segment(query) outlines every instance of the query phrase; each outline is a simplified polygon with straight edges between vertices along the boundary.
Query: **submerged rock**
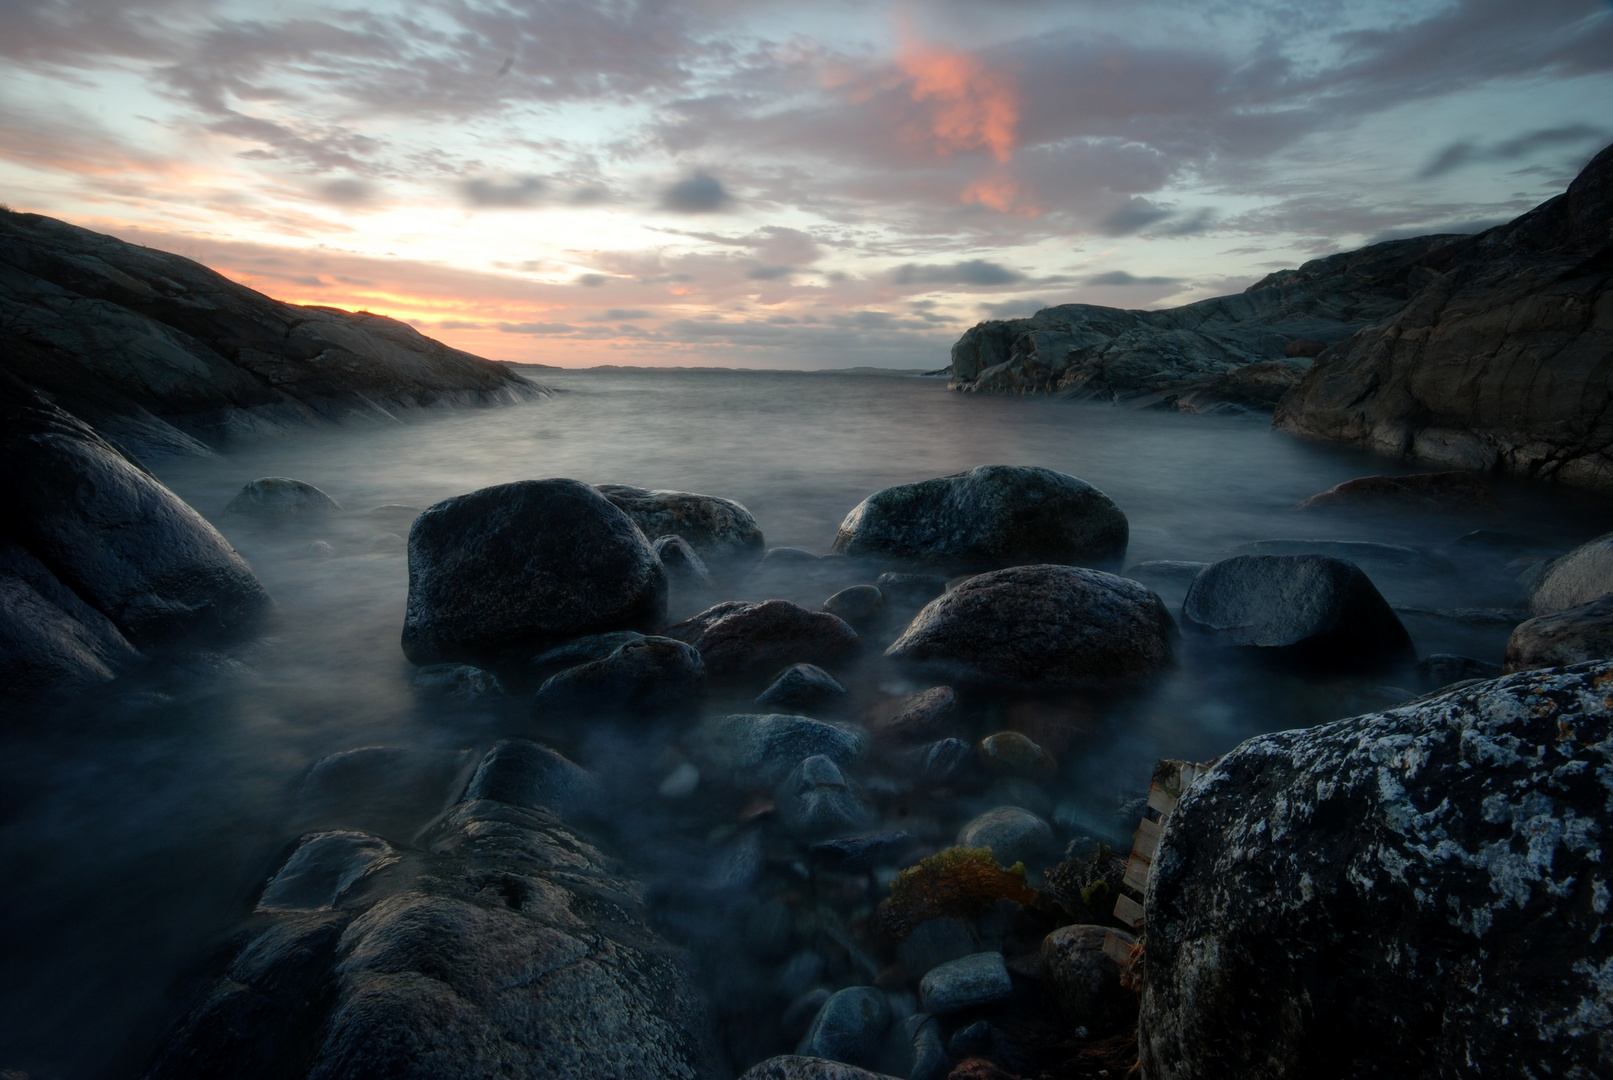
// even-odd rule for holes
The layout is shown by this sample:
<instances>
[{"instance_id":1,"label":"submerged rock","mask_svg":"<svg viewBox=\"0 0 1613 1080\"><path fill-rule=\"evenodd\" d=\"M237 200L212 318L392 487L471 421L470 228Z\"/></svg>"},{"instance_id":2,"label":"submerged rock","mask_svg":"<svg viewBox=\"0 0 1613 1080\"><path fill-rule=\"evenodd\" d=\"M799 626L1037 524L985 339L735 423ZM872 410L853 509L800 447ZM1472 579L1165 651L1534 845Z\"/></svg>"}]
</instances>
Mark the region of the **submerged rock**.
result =
<instances>
[{"instance_id":1,"label":"submerged rock","mask_svg":"<svg viewBox=\"0 0 1613 1080\"><path fill-rule=\"evenodd\" d=\"M719 604L662 631L663 635L689 643L699 651L712 675L740 675L778 669L796 663L832 665L860 648L860 637L842 619L825 612L812 612L785 600L771 600L760 603L731 601Z\"/></svg>"},{"instance_id":2,"label":"submerged rock","mask_svg":"<svg viewBox=\"0 0 1613 1080\"><path fill-rule=\"evenodd\" d=\"M596 708L618 709L631 708L654 711L678 708L696 701L705 693L706 675L701 656L691 645L665 637L650 636L625 642L606 657L563 670L544 681L533 701L534 712Z\"/></svg>"},{"instance_id":3,"label":"submerged rock","mask_svg":"<svg viewBox=\"0 0 1613 1080\"><path fill-rule=\"evenodd\" d=\"M739 502L715 496L684 492L645 489L627 485L603 484L596 487L601 494L630 517L647 538L675 535L682 538L708 563L716 565L719 572L741 572L760 558L764 550L764 537L753 516Z\"/></svg>"},{"instance_id":4,"label":"submerged rock","mask_svg":"<svg viewBox=\"0 0 1613 1080\"><path fill-rule=\"evenodd\" d=\"M866 744L865 736L854 727L828 723L803 716L782 714L735 714L707 720L698 733L700 748L708 759L742 787L770 787L780 781L805 758L821 755L843 766L860 756Z\"/></svg>"},{"instance_id":5,"label":"submerged rock","mask_svg":"<svg viewBox=\"0 0 1613 1080\"><path fill-rule=\"evenodd\" d=\"M832 759L822 755L805 758L789 775L774 795L785 830L796 836L813 839L862 831L878 825L878 814L852 790L850 782Z\"/></svg>"},{"instance_id":6,"label":"submerged rock","mask_svg":"<svg viewBox=\"0 0 1613 1080\"><path fill-rule=\"evenodd\" d=\"M1613 774L1613 664L1603 662L1487 681L1394 710L1251 739L1228 754L1186 792L1164 829L1147 892L1146 958L1140 1022L1141 1065L1154 1080L1245 1075L1284 1078L1450 1075L1455 1063L1481 1063L1485 1075L1601 1076L1610 1067L1605 1023L1608 964L1613 963L1604 839L1613 825L1607 778Z\"/></svg>"},{"instance_id":7,"label":"submerged rock","mask_svg":"<svg viewBox=\"0 0 1613 1080\"><path fill-rule=\"evenodd\" d=\"M871 585L854 585L835 593L824 601L823 610L835 615L852 624L858 624L872 619L884 610L885 600L878 587Z\"/></svg>"},{"instance_id":8,"label":"submerged rock","mask_svg":"<svg viewBox=\"0 0 1613 1080\"><path fill-rule=\"evenodd\" d=\"M794 664L779 674L753 703L760 709L776 710L787 709L814 710L821 707L839 705L847 696L846 688L822 669L812 664Z\"/></svg>"},{"instance_id":9,"label":"submerged rock","mask_svg":"<svg viewBox=\"0 0 1613 1080\"><path fill-rule=\"evenodd\" d=\"M325 492L311 484L287 477L263 477L250 482L225 506L224 513L266 519L291 519L322 515L341 510L340 504Z\"/></svg>"},{"instance_id":10,"label":"submerged rock","mask_svg":"<svg viewBox=\"0 0 1613 1080\"><path fill-rule=\"evenodd\" d=\"M1464 470L1396 476L1376 475L1351 479L1298 503L1298 509L1336 508L1358 510L1366 509L1471 512L1482 509L1498 508L1500 503L1491 487L1480 474Z\"/></svg>"},{"instance_id":11,"label":"submerged rock","mask_svg":"<svg viewBox=\"0 0 1613 1080\"><path fill-rule=\"evenodd\" d=\"M1456 654L1432 654L1419 661L1417 671L1419 683L1425 690L1435 690L1463 680L1495 678L1503 673L1499 665Z\"/></svg>"},{"instance_id":12,"label":"submerged rock","mask_svg":"<svg viewBox=\"0 0 1613 1080\"><path fill-rule=\"evenodd\" d=\"M1137 994L1121 986L1119 965L1104 950L1105 939L1112 934L1129 947L1137 940L1125 931L1103 926L1076 924L1062 927L1047 935L1042 942L1040 956L1044 978L1064 1014L1072 1023L1085 1028L1096 1037L1127 1029L1134 1022L1138 1007Z\"/></svg>"},{"instance_id":13,"label":"submerged rock","mask_svg":"<svg viewBox=\"0 0 1613 1080\"><path fill-rule=\"evenodd\" d=\"M993 733L981 741L978 748L980 757L987 770L995 775L1024 777L1041 782L1050 780L1057 770L1057 763L1045 750L1022 733L1011 731Z\"/></svg>"},{"instance_id":14,"label":"submerged rock","mask_svg":"<svg viewBox=\"0 0 1613 1080\"><path fill-rule=\"evenodd\" d=\"M1254 649L1307 666L1335 670L1381 668L1416 661L1412 643L1400 620L1360 568L1339 559L1310 555L1242 555L1210 565L1195 578L1182 607L1185 623L1210 635L1218 644Z\"/></svg>"},{"instance_id":15,"label":"submerged rock","mask_svg":"<svg viewBox=\"0 0 1613 1080\"><path fill-rule=\"evenodd\" d=\"M894 713L877 724L877 734L883 738L900 741L929 739L946 733L957 721L961 713L961 699L955 690L948 686L936 686L912 695L902 700Z\"/></svg>"},{"instance_id":16,"label":"submerged rock","mask_svg":"<svg viewBox=\"0 0 1613 1080\"><path fill-rule=\"evenodd\" d=\"M495 744L479 764L466 789L465 800L489 800L532 809L546 808L564 817L599 808L604 790L598 777L551 748L526 739L504 739Z\"/></svg>"},{"instance_id":17,"label":"submerged rock","mask_svg":"<svg viewBox=\"0 0 1613 1080\"><path fill-rule=\"evenodd\" d=\"M1123 556L1130 532L1126 517L1106 495L1086 482L1046 468L988 465L950 476L880 490L855 507L841 524L833 551L852 556L937 563L957 569L981 569L1032 563L1085 563L1113 561Z\"/></svg>"},{"instance_id":18,"label":"submerged rock","mask_svg":"<svg viewBox=\"0 0 1613 1080\"><path fill-rule=\"evenodd\" d=\"M411 682L416 689L429 694L466 698L478 698L502 693L503 689L497 677L492 673L470 665L458 664L437 664L415 669Z\"/></svg>"},{"instance_id":19,"label":"submerged rock","mask_svg":"<svg viewBox=\"0 0 1613 1080\"><path fill-rule=\"evenodd\" d=\"M667 571L670 583L683 588L710 590L716 586L709 570L704 561L689 542L676 535L664 535L656 538L651 546Z\"/></svg>"},{"instance_id":20,"label":"submerged rock","mask_svg":"<svg viewBox=\"0 0 1613 1080\"><path fill-rule=\"evenodd\" d=\"M1530 591L1529 610L1534 616L1550 614L1587 603L1613 593L1613 532L1583 544L1549 564Z\"/></svg>"},{"instance_id":21,"label":"submerged rock","mask_svg":"<svg viewBox=\"0 0 1613 1080\"><path fill-rule=\"evenodd\" d=\"M608 630L648 629L664 617L667 589L665 570L634 523L589 486L571 479L520 482L490 487L436 504L417 517L409 537L409 593L402 640L405 655L416 665L457 661L489 666L514 662L567 640Z\"/></svg>"},{"instance_id":22,"label":"submerged rock","mask_svg":"<svg viewBox=\"0 0 1613 1080\"><path fill-rule=\"evenodd\" d=\"M225 974L172 1034L145 1076L150 1080L267 1076L335 1080L382 1076L436 1080L612 1075L623 1078L699 1080L725 1071L709 1019L683 956L653 935L636 884L613 871L605 857L547 811L482 798L463 801L421 839L419 848L399 848L357 833L310 837L275 878L279 882L301 861L319 869L296 894L297 909L264 909L239 937Z\"/></svg>"},{"instance_id":23,"label":"submerged rock","mask_svg":"<svg viewBox=\"0 0 1613 1080\"><path fill-rule=\"evenodd\" d=\"M1099 571L1073 567L1045 565L1010 568L972 577L925 607L885 654L895 660L974 681L1032 687L1050 687L1115 682L1154 674L1173 663L1174 623L1159 597L1140 583Z\"/></svg>"},{"instance_id":24,"label":"submerged rock","mask_svg":"<svg viewBox=\"0 0 1613 1080\"><path fill-rule=\"evenodd\" d=\"M526 661L521 668L522 678L539 684L550 676L564 670L608 657L625 644L644 640L647 635L634 631L613 631L578 638L542 652Z\"/></svg>"},{"instance_id":25,"label":"submerged rock","mask_svg":"<svg viewBox=\"0 0 1613 1080\"><path fill-rule=\"evenodd\" d=\"M1594 660L1613 659L1613 596L1605 596L1597 600L1525 621L1514 628L1507 641L1503 670L1508 673L1534 669L1572 665Z\"/></svg>"}]
</instances>

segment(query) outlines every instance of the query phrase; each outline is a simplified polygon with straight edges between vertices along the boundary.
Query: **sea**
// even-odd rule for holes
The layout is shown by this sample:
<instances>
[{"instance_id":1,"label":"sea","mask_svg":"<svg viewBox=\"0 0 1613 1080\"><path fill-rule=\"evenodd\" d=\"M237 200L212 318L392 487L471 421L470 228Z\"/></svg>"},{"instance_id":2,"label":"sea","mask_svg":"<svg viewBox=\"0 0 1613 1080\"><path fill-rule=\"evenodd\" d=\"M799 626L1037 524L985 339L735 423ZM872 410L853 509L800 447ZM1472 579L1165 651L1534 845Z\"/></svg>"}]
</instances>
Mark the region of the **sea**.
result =
<instances>
[{"instance_id":1,"label":"sea","mask_svg":"<svg viewBox=\"0 0 1613 1080\"><path fill-rule=\"evenodd\" d=\"M699 883L720 872L745 822L712 819L698 798L672 804L653 789L679 759L678 732L535 718L519 697L445 698L418 691L399 643L408 583L405 511L493 484L552 477L716 494L744 504L769 544L826 553L844 516L874 490L994 463L1043 466L1078 476L1110 495L1131 521L1125 567L1157 560L1209 562L1256 541L1356 542L1350 551L1401 616L1421 655L1458 654L1498 664L1528 576L1545 560L1613 527L1609 501L1553 486L1496 482L1497 503L1441 511L1300 511L1299 501L1355 476L1415 472L1411 465L1274 431L1265 415L1188 415L1033 397L956 394L939 378L899 373L629 369L527 370L556 393L520 406L414 414L400 422L315 429L205 457L151 461L154 473L221 530L253 567L277 603L264 634L186 654L0 730L0 1076L37 1079L135 1076L215 968L218 955L298 836L321 828L364 828L407 844L458 795L469 767L497 739L516 736L545 740L621 789L639 793L584 829L645 882L652 920L671 941L688 947L738 1067L794 1045L776 1019L789 1002L768 980L768 959L707 965L700 956L742 954L754 901L700 901ZM903 823L936 849L993 800L1016 799L1050 820L1061 843L1091 836L1124 850L1157 759L1209 760L1253 736L1384 708L1424 691L1410 671L1374 678L1303 676L1208 647L1184 635L1177 667L1145 690L1112 698L1025 704L973 695L968 712L977 736L1005 726L1032 732L1058 761L1057 776L1037 792L974 791L921 809ZM262 476L293 476L329 492L345 510L325 519L272 528L222 512L244 483ZM813 608L863 571L833 561L729 584L722 599L788 598ZM926 686L868 649L842 678L870 709ZM311 784L317 762L361 748L387 748L379 774L346 787ZM1179 572L1148 579L1177 616L1188 581ZM753 689L718 693L709 709L742 712ZM798 917L796 950L811 948L809 911ZM829 964L819 977L833 984L860 977ZM875 791L886 778L854 776Z\"/></svg>"}]
</instances>

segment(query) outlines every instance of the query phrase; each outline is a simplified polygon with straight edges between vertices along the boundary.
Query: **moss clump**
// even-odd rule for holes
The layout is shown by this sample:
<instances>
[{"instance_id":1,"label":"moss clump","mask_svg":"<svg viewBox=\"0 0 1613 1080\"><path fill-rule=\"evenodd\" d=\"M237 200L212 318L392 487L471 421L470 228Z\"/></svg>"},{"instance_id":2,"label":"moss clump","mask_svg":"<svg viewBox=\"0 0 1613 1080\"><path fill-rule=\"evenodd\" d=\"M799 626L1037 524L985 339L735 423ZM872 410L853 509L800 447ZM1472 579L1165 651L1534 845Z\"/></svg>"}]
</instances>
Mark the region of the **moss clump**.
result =
<instances>
[{"instance_id":1,"label":"moss clump","mask_svg":"<svg viewBox=\"0 0 1613 1080\"><path fill-rule=\"evenodd\" d=\"M1006 870L997 865L989 847L973 848L951 847L904 870L891 885L891 896L882 902L876 914L876 924L882 933L901 941L918 924L932 918L948 916L974 917L1000 900L1007 899L1026 905L1035 905L1039 894L1027 884L1025 867L1021 862Z\"/></svg>"}]
</instances>

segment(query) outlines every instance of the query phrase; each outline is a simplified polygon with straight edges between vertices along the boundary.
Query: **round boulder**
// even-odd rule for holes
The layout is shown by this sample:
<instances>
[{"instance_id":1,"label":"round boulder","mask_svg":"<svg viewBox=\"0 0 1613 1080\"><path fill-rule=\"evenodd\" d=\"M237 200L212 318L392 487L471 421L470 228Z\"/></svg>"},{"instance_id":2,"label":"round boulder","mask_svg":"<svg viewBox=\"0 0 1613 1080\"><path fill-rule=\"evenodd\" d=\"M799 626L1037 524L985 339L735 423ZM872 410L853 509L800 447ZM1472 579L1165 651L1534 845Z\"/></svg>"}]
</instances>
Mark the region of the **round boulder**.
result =
<instances>
[{"instance_id":1,"label":"round boulder","mask_svg":"<svg viewBox=\"0 0 1613 1080\"><path fill-rule=\"evenodd\" d=\"M409 591L402 640L405 655L416 665L457 661L486 666L518 661L566 640L610 630L650 628L664 618L668 584L663 566L635 524L590 486L567 478L498 485L438 503L417 517L409 536Z\"/></svg>"},{"instance_id":2,"label":"round boulder","mask_svg":"<svg viewBox=\"0 0 1613 1080\"><path fill-rule=\"evenodd\" d=\"M1105 939L1112 934L1130 947L1136 939L1123 931L1104 926L1076 924L1062 927L1047 935L1041 946L1041 960L1044 979L1067 1018L1096 1036L1109 1034L1129 1027L1136 1015L1138 1004L1137 995L1121 986L1119 965L1104 951Z\"/></svg>"},{"instance_id":3,"label":"round boulder","mask_svg":"<svg viewBox=\"0 0 1613 1080\"><path fill-rule=\"evenodd\" d=\"M1613 533L1609 533L1588 542L1550 563L1531 590L1528 609L1532 615L1550 614L1596 600L1613 592Z\"/></svg>"},{"instance_id":4,"label":"round boulder","mask_svg":"<svg viewBox=\"0 0 1613 1080\"><path fill-rule=\"evenodd\" d=\"M894 660L970 681L1034 688L1087 685L1150 675L1173 663L1174 623L1160 598L1142 584L1100 571L1066 566L1040 565L1008 568L970 578L926 606L885 653Z\"/></svg>"},{"instance_id":5,"label":"round boulder","mask_svg":"<svg viewBox=\"0 0 1613 1080\"><path fill-rule=\"evenodd\" d=\"M861 1066L874 1066L879 1060L882 1037L890 1021L890 1009L885 994L875 987L861 986L843 989L829 997L820 1009L797 1050L797 1054Z\"/></svg>"},{"instance_id":6,"label":"round boulder","mask_svg":"<svg viewBox=\"0 0 1613 1080\"><path fill-rule=\"evenodd\" d=\"M323 514L341 510L340 503L315 486L299 480L283 477L263 477L250 482L226 505L224 513L268 519L277 518L295 518Z\"/></svg>"},{"instance_id":7,"label":"round boulder","mask_svg":"<svg viewBox=\"0 0 1613 1080\"><path fill-rule=\"evenodd\" d=\"M760 671L775 671L795 663L830 665L848 656L860 646L860 637L846 622L828 612L813 612L786 600L771 600L760 603L730 601L715 606L661 632L665 635L691 644L699 651L712 675L754 674Z\"/></svg>"},{"instance_id":8,"label":"round boulder","mask_svg":"<svg viewBox=\"0 0 1613 1080\"><path fill-rule=\"evenodd\" d=\"M1412 640L1390 606L1361 569L1352 563L1322 555L1243 555L1212 564L1196 576L1183 603L1184 622L1211 635L1219 644L1256 649L1306 666L1334 670L1371 669L1415 662Z\"/></svg>"},{"instance_id":9,"label":"round boulder","mask_svg":"<svg viewBox=\"0 0 1613 1080\"><path fill-rule=\"evenodd\" d=\"M1130 533L1126 517L1106 495L1083 480L1045 468L988 464L954 475L884 489L868 497L847 515L832 546L836 553L889 560L934 563L958 569L978 569L1036 563L1084 564L1113 562L1124 555Z\"/></svg>"},{"instance_id":10,"label":"round boulder","mask_svg":"<svg viewBox=\"0 0 1613 1080\"><path fill-rule=\"evenodd\" d=\"M670 581L684 588L699 589L709 589L714 587L714 581L704 561L689 542L676 535L659 536L652 542L653 549L667 571Z\"/></svg>"},{"instance_id":11,"label":"round boulder","mask_svg":"<svg viewBox=\"0 0 1613 1080\"><path fill-rule=\"evenodd\" d=\"M628 515L647 537L656 538L671 534L681 537L708 563L715 564L720 572L733 563L739 569L757 561L764 552L764 537L753 516L739 502L715 496L686 492L645 489L626 485L602 484L596 489L608 500Z\"/></svg>"},{"instance_id":12,"label":"round boulder","mask_svg":"<svg viewBox=\"0 0 1613 1080\"><path fill-rule=\"evenodd\" d=\"M1284 1080L1314 1077L1603 1076L1609 1069L1606 1016L1613 942L1604 847L1613 822L1607 787L1613 772L1613 711L1606 705L1613 663L1508 675L1381 713L1257 737L1235 748L1188 788L1164 827L1149 881L1139 1047L1143 1073L1154 1080L1245 1075Z\"/></svg>"},{"instance_id":13,"label":"round boulder","mask_svg":"<svg viewBox=\"0 0 1613 1080\"><path fill-rule=\"evenodd\" d=\"M1525 621L1514 628L1507 642L1503 671L1509 673L1533 669L1572 665L1592 660L1613 659L1613 596L1605 596L1598 600Z\"/></svg>"},{"instance_id":14,"label":"round boulder","mask_svg":"<svg viewBox=\"0 0 1613 1080\"><path fill-rule=\"evenodd\" d=\"M957 838L959 846L969 848L990 848L994 859L1005 868L1022 862L1030 869L1036 869L1034 862L1053 848L1054 839L1051 827L1039 816L1018 806L1000 806L976 817L962 827Z\"/></svg>"},{"instance_id":15,"label":"round boulder","mask_svg":"<svg viewBox=\"0 0 1613 1080\"><path fill-rule=\"evenodd\" d=\"M536 714L585 708L631 708L648 711L679 708L698 699L705 691L705 667L698 652L691 645L664 637L650 636L624 643L607 656L557 672L542 684L532 704Z\"/></svg>"}]
</instances>

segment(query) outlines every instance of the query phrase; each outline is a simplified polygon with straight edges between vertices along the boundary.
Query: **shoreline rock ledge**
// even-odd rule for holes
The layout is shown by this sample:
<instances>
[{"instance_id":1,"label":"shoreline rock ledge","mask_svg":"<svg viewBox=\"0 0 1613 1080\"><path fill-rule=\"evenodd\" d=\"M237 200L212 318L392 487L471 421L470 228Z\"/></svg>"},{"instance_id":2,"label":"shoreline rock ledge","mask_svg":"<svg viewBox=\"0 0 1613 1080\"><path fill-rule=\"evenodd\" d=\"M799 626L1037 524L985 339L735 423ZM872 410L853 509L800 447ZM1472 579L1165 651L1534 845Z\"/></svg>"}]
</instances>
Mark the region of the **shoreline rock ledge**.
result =
<instances>
[{"instance_id":1,"label":"shoreline rock ledge","mask_svg":"<svg viewBox=\"0 0 1613 1080\"><path fill-rule=\"evenodd\" d=\"M1236 1076L1276 1080L1467 1075L1589 1077L1613 1074L1613 998L1609 868L1602 854L1613 825L1613 662L1602 661L1480 682L1390 711L1249 739L1189 788L1165 825L1146 893L1146 934L1139 1045L1142 1069L1151 1080Z\"/></svg>"}]
</instances>

